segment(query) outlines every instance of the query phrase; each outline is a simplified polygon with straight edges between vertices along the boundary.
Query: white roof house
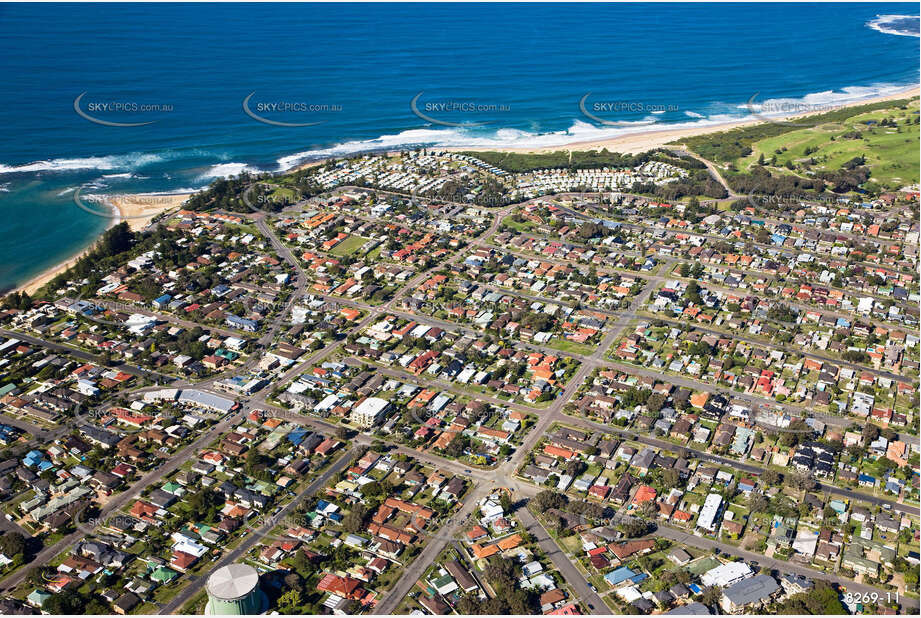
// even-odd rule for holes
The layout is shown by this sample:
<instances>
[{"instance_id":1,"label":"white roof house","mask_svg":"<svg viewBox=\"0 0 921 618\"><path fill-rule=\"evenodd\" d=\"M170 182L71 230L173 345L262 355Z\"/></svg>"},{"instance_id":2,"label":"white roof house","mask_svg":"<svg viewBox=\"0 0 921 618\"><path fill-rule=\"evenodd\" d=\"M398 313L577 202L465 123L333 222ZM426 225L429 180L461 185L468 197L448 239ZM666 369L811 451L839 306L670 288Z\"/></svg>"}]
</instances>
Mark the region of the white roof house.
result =
<instances>
[{"instance_id":1,"label":"white roof house","mask_svg":"<svg viewBox=\"0 0 921 618\"><path fill-rule=\"evenodd\" d=\"M718 524L720 509L722 505L722 498L719 494L711 493L707 497L698 517L697 526L711 532L715 532Z\"/></svg>"},{"instance_id":2,"label":"white roof house","mask_svg":"<svg viewBox=\"0 0 921 618\"><path fill-rule=\"evenodd\" d=\"M712 569L704 573L701 577L701 582L706 586L714 586L725 587L751 576L753 572L749 565L743 562L728 562Z\"/></svg>"}]
</instances>

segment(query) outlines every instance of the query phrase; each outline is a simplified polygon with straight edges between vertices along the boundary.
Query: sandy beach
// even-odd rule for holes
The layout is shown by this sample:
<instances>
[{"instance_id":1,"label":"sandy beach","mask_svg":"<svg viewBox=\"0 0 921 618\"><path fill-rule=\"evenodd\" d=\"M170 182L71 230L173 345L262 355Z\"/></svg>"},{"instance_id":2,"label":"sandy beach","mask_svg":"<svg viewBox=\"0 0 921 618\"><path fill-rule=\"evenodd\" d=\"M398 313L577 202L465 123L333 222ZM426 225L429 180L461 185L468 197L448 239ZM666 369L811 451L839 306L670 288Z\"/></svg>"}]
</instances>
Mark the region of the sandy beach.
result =
<instances>
[{"instance_id":1,"label":"sandy beach","mask_svg":"<svg viewBox=\"0 0 921 618\"><path fill-rule=\"evenodd\" d=\"M143 230L155 217L161 213L178 207L190 197L192 193L172 194L150 193L152 194L133 194L110 196L106 201L119 210L119 220L125 220L133 231Z\"/></svg>"},{"instance_id":2,"label":"sandy beach","mask_svg":"<svg viewBox=\"0 0 921 618\"><path fill-rule=\"evenodd\" d=\"M579 142L536 148L499 148L492 151L523 153L538 153L565 150L578 151L607 149L612 152L637 153L661 147L679 139L763 123L763 118L750 118L713 125L640 131L604 140ZM106 202L118 210L120 219L113 218L112 226L120 220L126 220L133 231L141 230L146 227L157 214L178 207L192 194L181 194L142 194L107 196ZM59 273L67 269L90 249L90 247L64 262L40 274L18 289L32 294ZM829 109L857 106L876 102L919 96L919 87L915 86L900 92L834 106ZM786 120L809 116L829 110L823 110L779 116L772 116L770 120ZM326 163L324 159L297 164L285 172L290 172L317 166ZM460 151L471 150L470 146L445 148L449 151Z\"/></svg>"},{"instance_id":3,"label":"sandy beach","mask_svg":"<svg viewBox=\"0 0 921 618\"><path fill-rule=\"evenodd\" d=\"M126 221L132 230L137 231L146 227L158 214L178 207L187 200L191 194L137 194L108 196L105 202L118 211L118 216L113 215L106 230L122 221ZM66 271L95 246L95 238L92 243L77 254L68 259L41 273L16 290L25 292L32 295L61 272ZM93 211L98 211L94 206Z\"/></svg>"},{"instance_id":4,"label":"sandy beach","mask_svg":"<svg viewBox=\"0 0 921 618\"><path fill-rule=\"evenodd\" d=\"M45 271L30 280L24 285L19 287L14 291L21 292L25 292L30 295L32 295L47 283L60 273L65 271L76 263L89 249L89 247L69 259Z\"/></svg>"},{"instance_id":5,"label":"sandy beach","mask_svg":"<svg viewBox=\"0 0 921 618\"><path fill-rule=\"evenodd\" d=\"M607 149L612 152L629 153L638 153L661 147L669 143L683 138L719 132L741 127L750 126L767 122L761 118L751 118L717 124L680 128L668 128L639 131L604 140L568 143L563 145L534 148L498 148L490 149L457 147L445 148L450 151L484 150L519 153L543 153L564 150L578 151ZM771 115L771 121L796 119L826 112L831 110L868 104L883 101L915 97L919 95L919 86L914 86L898 93L832 106L828 109L778 116Z\"/></svg>"}]
</instances>

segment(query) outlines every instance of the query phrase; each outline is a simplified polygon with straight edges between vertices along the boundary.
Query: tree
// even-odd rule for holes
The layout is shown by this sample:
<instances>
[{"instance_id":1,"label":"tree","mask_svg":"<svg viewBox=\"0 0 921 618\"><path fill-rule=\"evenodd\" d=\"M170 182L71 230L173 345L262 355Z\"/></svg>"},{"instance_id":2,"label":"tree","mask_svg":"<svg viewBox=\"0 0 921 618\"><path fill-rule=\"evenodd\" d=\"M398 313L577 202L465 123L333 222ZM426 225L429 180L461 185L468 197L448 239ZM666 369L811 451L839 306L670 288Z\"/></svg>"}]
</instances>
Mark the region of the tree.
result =
<instances>
[{"instance_id":1,"label":"tree","mask_svg":"<svg viewBox=\"0 0 921 618\"><path fill-rule=\"evenodd\" d=\"M722 597L722 589L718 586L710 586L703 590L701 594L702 599L701 602L705 605L713 607L718 604Z\"/></svg>"},{"instance_id":2,"label":"tree","mask_svg":"<svg viewBox=\"0 0 921 618\"><path fill-rule=\"evenodd\" d=\"M291 589L302 590L303 582L301 576L296 572L291 572L284 576L285 588Z\"/></svg>"},{"instance_id":3,"label":"tree","mask_svg":"<svg viewBox=\"0 0 921 618\"><path fill-rule=\"evenodd\" d=\"M356 504L342 520L342 526L344 531L351 533L357 532L363 528L364 520L368 511L365 506L361 504Z\"/></svg>"},{"instance_id":4,"label":"tree","mask_svg":"<svg viewBox=\"0 0 921 618\"><path fill-rule=\"evenodd\" d=\"M816 486L816 481L808 471L796 471L789 475L787 480L791 486L800 491L808 491L812 489Z\"/></svg>"},{"instance_id":5,"label":"tree","mask_svg":"<svg viewBox=\"0 0 921 618\"><path fill-rule=\"evenodd\" d=\"M111 608L100 600L96 598L90 598L83 607L82 612L87 615L111 615Z\"/></svg>"},{"instance_id":6,"label":"tree","mask_svg":"<svg viewBox=\"0 0 921 618\"><path fill-rule=\"evenodd\" d=\"M632 538L642 537L649 531L649 524L641 519L635 518L630 518L622 523L621 528L626 536Z\"/></svg>"},{"instance_id":7,"label":"tree","mask_svg":"<svg viewBox=\"0 0 921 618\"><path fill-rule=\"evenodd\" d=\"M766 613L786 614L790 615L794 614L823 615L845 615L849 613L840 602L838 592L831 585L824 581L816 580L812 590L792 596L777 605L775 611Z\"/></svg>"},{"instance_id":8,"label":"tree","mask_svg":"<svg viewBox=\"0 0 921 618\"><path fill-rule=\"evenodd\" d=\"M299 589L294 589L292 588L280 596L278 600L278 609L284 613L296 613L302 604L301 593Z\"/></svg>"},{"instance_id":9,"label":"tree","mask_svg":"<svg viewBox=\"0 0 921 618\"><path fill-rule=\"evenodd\" d=\"M484 575L486 579L491 585L499 591L509 592L514 589L517 582L516 566L510 559L501 556L495 555L490 558L484 570Z\"/></svg>"},{"instance_id":10,"label":"tree","mask_svg":"<svg viewBox=\"0 0 921 618\"><path fill-rule=\"evenodd\" d=\"M769 504L768 500L762 493L752 491L748 499L748 505L750 510L755 513L765 512Z\"/></svg>"},{"instance_id":11,"label":"tree","mask_svg":"<svg viewBox=\"0 0 921 618\"><path fill-rule=\"evenodd\" d=\"M6 555L7 557L12 558L18 554L24 553L26 545L26 539L21 533L13 531L14 532L5 532L0 538L0 552Z\"/></svg>"},{"instance_id":12,"label":"tree","mask_svg":"<svg viewBox=\"0 0 921 618\"><path fill-rule=\"evenodd\" d=\"M573 459L568 461L563 465L563 469L565 473L572 477L578 476L586 467L584 463L578 459Z\"/></svg>"},{"instance_id":13,"label":"tree","mask_svg":"<svg viewBox=\"0 0 921 618\"><path fill-rule=\"evenodd\" d=\"M777 484L780 480L781 475L777 472L773 470L768 469L761 474L761 478L763 482L767 485L772 485Z\"/></svg>"},{"instance_id":14,"label":"tree","mask_svg":"<svg viewBox=\"0 0 921 618\"><path fill-rule=\"evenodd\" d=\"M654 500L649 500L644 502L640 508L641 514L648 519L653 519L657 516L658 512L658 508Z\"/></svg>"},{"instance_id":15,"label":"tree","mask_svg":"<svg viewBox=\"0 0 921 618\"><path fill-rule=\"evenodd\" d=\"M666 397L662 393L655 392L650 395L646 402L647 410L653 413L658 413L661 409L666 401Z\"/></svg>"},{"instance_id":16,"label":"tree","mask_svg":"<svg viewBox=\"0 0 921 618\"><path fill-rule=\"evenodd\" d=\"M677 487L680 479L680 475L678 471L670 468L663 472L663 483L667 488L671 489Z\"/></svg>"},{"instance_id":17,"label":"tree","mask_svg":"<svg viewBox=\"0 0 921 618\"><path fill-rule=\"evenodd\" d=\"M187 501L188 511L195 514L197 518L206 521L215 521L219 507L223 506L224 501L220 494L211 489L206 488L190 496Z\"/></svg>"},{"instance_id":18,"label":"tree","mask_svg":"<svg viewBox=\"0 0 921 618\"><path fill-rule=\"evenodd\" d=\"M34 586L43 586L46 581L46 568L41 566L37 566L30 569L27 576L27 580Z\"/></svg>"},{"instance_id":19,"label":"tree","mask_svg":"<svg viewBox=\"0 0 921 618\"><path fill-rule=\"evenodd\" d=\"M869 443L877 439L879 435L879 431L875 424L870 423L866 423L863 428L862 432L862 436L865 442Z\"/></svg>"},{"instance_id":20,"label":"tree","mask_svg":"<svg viewBox=\"0 0 921 618\"><path fill-rule=\"evenodd\" d=\"M42 604L42 612L53 615L72 614L83 613L84 605L84 600L72 590L65 590L46 599Z\"/></svg>"},{"instance_id":21,"label":"tree","mask_svg":"<svg viewBox=\"0 0 921 618\"><path fill-rule=\"evenodd\" d=\"M562 509L567 504L567 500L565 496L553 490L543 490L533 498L534 505L539 512L546 512L552 509Z\"/></svg>"},{"instance_id":22,"label":"tree","mask_svg":"<svg viewBox=\"0 0 921 618\"><path fill-rule=\"evenodd\" d=\"M555 532L559 534L563 530L564 524L563 519L559 516L553 513L549 513L544 516L545 521L548 528Z\"/></svg>"},{"instance_id":23,"label":"tree","mask_svg":"<svg viewBox=\"0 0 921 618\"><path fill-rule=\"evenodd\" d=\"M384 490L379 482L373 481L364 485L360 489L361 494L366 498L380 497L384 494Z\"/></svg>"}]
</instances>

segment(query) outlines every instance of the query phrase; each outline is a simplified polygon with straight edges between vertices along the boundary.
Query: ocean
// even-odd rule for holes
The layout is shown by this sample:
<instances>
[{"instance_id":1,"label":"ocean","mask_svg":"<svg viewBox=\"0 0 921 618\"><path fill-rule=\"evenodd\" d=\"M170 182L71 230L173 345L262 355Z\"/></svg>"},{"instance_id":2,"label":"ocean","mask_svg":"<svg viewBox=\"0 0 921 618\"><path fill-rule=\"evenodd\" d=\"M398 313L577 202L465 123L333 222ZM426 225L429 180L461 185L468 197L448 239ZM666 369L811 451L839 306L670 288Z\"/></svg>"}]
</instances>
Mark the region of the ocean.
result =
<instances>
[{"instance_id":1,"label":"ocean","mask_svg":"<svg viewBox=\"0 0 921 618\"><path fill-rule=\"evenodd\" d=\"M0 142L0 290L17 286L90 244L110 221L79 208L72 195L194 190L243 169L276 171L316 157L412 146L540 146L601 139L632 131L724 122L759 110L828 105L899 91L919 82L918 4L581 4L284 4L280 5L0 4L0 50L5 84L0 109L5 136Z\"/></svg>"}]
</instances>

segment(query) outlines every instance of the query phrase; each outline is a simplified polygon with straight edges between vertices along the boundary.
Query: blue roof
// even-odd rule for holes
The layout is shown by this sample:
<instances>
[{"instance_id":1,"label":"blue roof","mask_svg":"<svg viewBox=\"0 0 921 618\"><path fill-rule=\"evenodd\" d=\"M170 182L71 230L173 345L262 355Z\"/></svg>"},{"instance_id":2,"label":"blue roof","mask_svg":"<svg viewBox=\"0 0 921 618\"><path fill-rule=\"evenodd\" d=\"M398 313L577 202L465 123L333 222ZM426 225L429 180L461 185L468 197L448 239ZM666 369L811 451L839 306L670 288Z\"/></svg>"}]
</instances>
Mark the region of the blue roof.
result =
<instances>
[{"instance_id":1,"label":"blue roof","mask_svg":"<svg viewBox=\"0 0 921 618\"><path fill-rule=\"evenodd\" d=\"M258 327L258 323L256 321L245 318L240 317L232 314L226 315L226 320L232 324L247 327L254 328Z\"/></svg>"},{"instance_id":2,"label":"blue roof","mask_svg":"<svg viewBox=\"0 0 921 618\"><path fill-rule=\"evenodd\" d=\"M296 446L300 444L304 439L307 433L308 433L306 429L298 429L290 432L287 436L287 440L291 442Z\"/></svg>"},{"instance_id":3,"label":"blue roof","mask_svg":"<svg viewBox=\"0 0 921 618\"><path fill-rule=\"evenodd\" d=\"M154 302L161 303L165 303L170 301L172 297L168 294L165 294L155 299Z\"/></svg>"},{"instance_id":4,"label":"blue roof","mask_svg":"<svg viewBox=\"0 0 921 618\"><path fill-rule=\"evenodd\" d=\"M636 576L637 574L629 568L622 566L606 574L604 578L613 586Z\"/></svg>"},{"instance_id":5,"label":"blue roof","mask_svg":"<svg viewBox=\"0 0 921 618\"><path fill-rule=\"evenodd\" d=\"M858 478L860 482L871 482L875 483L876 479L872 476L865 474L861 473Z\"/></svg>"},{"instance_id":6,"label":"blue roof","mask_svg":"<svg viewBox=\"0 0 921 618\"><path fill-rule=\"evenodd\" d=\"M696 594L700 594L703 590L695 583L693 583L688 585L688 587L692 592Z\"/></svg>"}]
</instances>

